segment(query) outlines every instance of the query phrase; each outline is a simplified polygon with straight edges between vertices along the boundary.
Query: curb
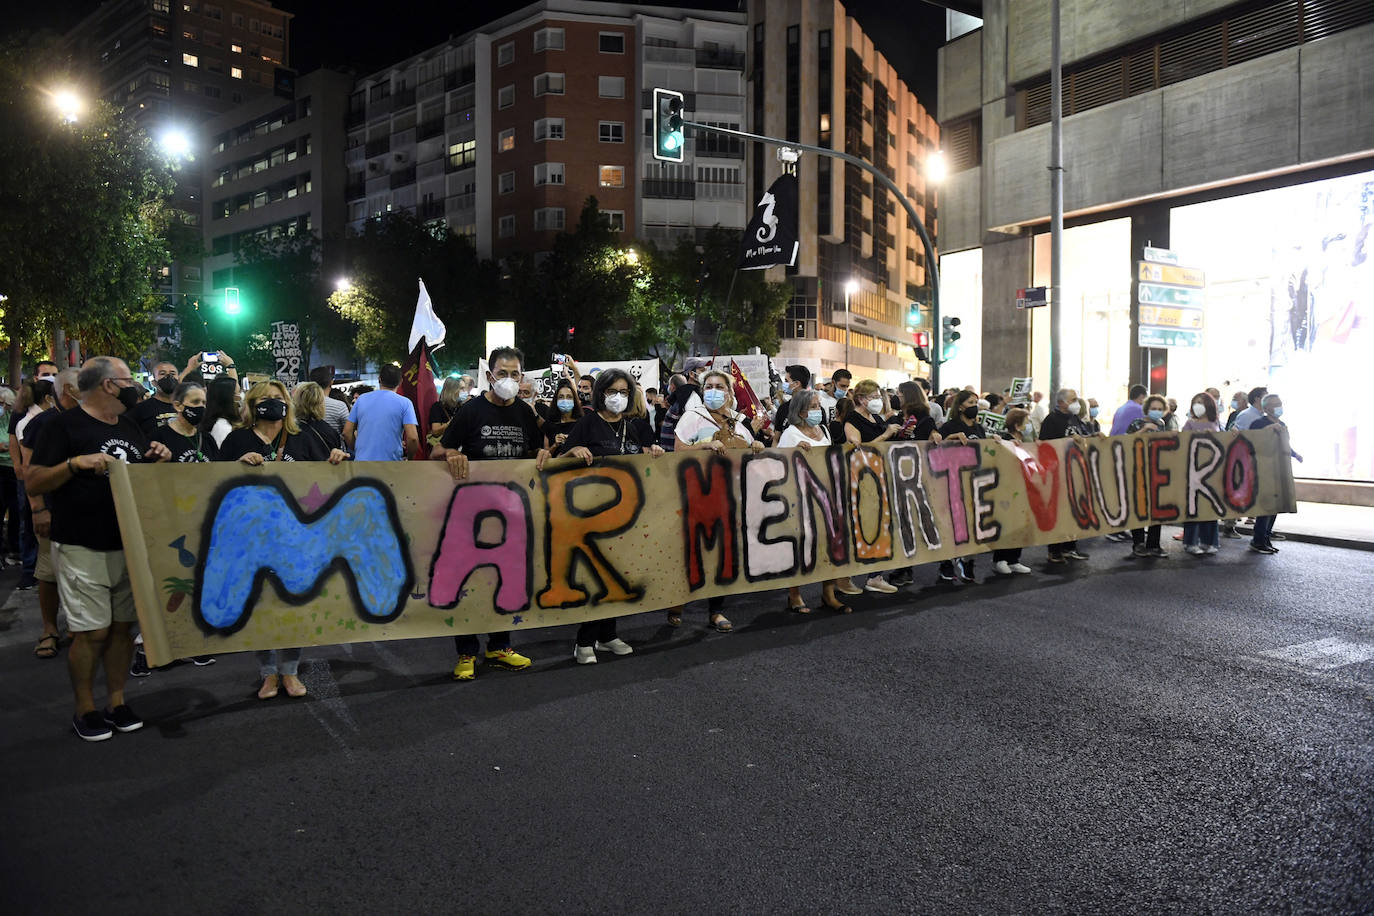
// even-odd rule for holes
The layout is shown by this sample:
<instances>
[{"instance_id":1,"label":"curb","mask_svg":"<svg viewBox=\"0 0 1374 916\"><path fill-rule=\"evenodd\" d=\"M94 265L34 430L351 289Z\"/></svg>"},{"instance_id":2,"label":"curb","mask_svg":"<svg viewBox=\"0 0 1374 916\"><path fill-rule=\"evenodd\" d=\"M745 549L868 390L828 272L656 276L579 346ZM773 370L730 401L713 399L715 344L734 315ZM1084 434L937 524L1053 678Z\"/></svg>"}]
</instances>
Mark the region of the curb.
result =
<instances>
[{"instance_id":1,"label":"curb","mask_svg":"<svg viewBox=\"0 0 1374 916\"><path fill-rule=\"evenodd\" d=\"M1338 548L1374 552L1374 541L1357 540L1298 531L1281 531L1286 540ZM1236 532L1249 535L1253 535L1253 526L1236 526Z\"/></svg>"}]
</instances>

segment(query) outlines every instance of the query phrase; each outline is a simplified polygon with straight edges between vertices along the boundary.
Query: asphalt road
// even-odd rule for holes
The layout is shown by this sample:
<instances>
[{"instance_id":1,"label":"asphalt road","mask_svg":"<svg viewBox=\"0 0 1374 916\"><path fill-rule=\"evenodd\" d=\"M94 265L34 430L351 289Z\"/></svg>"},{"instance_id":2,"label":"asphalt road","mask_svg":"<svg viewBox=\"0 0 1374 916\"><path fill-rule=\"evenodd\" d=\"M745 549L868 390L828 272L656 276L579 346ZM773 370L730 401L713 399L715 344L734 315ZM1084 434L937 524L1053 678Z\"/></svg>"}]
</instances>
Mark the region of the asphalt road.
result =
<instances>
[{"instance_id":1,"label":"asphalt road","mask_svg":"<svg viewBox=\"0 0 1374 916\"><path fill-rule=\"evenodd\" d=\"M1374 554L1287 542L1277 557L1255 556L1229 540L1215 560L1124 561L1121 545L1091 541L1091 563L1051 575L1039 549L1026 552L1036 575L956 590L928 587L857 599L854 616L788 616L778 592L732 600L735 634L710 633L696 605L681 630L667 630L656 613L621 623L637 653L584 669L570 663L573 627L516 636L536 665L526 673L483 671L468 685L450 681L451 643L431 640L312 649L302 670L312 697L258 702L252 658L226 656L211 668L177 667L132 684L131 699L150 727L94 746L73 736L64 663L34 660L35 593L10 593L0 604L0 910L6 913L488 912L1371 913L1374 896Z\"/></svg>"}]
</instances>

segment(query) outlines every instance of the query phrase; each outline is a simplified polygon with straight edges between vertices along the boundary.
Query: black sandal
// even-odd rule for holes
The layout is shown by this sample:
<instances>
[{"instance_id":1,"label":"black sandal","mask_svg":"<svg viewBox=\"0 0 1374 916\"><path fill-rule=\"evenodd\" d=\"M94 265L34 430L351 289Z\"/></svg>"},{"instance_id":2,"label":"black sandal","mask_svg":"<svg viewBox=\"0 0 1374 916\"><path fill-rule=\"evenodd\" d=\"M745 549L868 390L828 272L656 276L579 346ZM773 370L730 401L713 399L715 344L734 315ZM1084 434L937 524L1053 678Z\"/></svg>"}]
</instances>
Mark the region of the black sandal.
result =
<instances>
[{"instance_id":1,"label":"black sandal","mask_svg":"<svg viewBox=\"0 0 1374 916\"><path fill-rule=\"evenodd\" d=\"M790 602L787 606L787 610L790 612L800 614L810 614L811 610L806 604L791 605Z\"/></svg>"},{"instance_id":2,"label":"black sandal","mask_svg":"<svg viewBox=\"0 0 1374 916\"><path fill-rule=\"evenodd\" d=\"M832 604L823 601L823 606L828 609L840 614L850 614L854 611L851 607L842 603L836 604Z\"/></svg>"}]
</instances>

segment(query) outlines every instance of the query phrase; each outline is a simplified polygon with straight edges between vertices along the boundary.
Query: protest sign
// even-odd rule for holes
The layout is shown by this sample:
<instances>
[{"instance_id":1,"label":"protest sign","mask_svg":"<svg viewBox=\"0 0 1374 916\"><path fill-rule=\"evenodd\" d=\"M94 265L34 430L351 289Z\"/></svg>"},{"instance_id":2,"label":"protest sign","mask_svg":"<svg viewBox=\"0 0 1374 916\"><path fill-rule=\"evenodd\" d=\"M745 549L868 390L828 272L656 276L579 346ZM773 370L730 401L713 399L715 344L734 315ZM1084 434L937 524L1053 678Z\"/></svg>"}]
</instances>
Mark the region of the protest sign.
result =
<instances>
[{"instance_id":1,"label":"protest sign","mask_svg":"<svg viewBox=\"0 0 1374 916\"><path fill-rule=\"evenodd\" d=\"M237 463L177 466L113 464L111 481L146 650L153 665L188 656L245 650L474 633L559 625L664 608L716 595L780 588L855 574L877 572L999 548L1053 543L1146 525L1295 511L1287 430L1272 427L1243 433L1161 433L1029 443L988 440L933 445L924 442L712 453L702 451L550 463L540 472L530 460L471 462L469 479L454 482L442 462L302 463L251 468Z\"/></svg>"},{"instance_id":2,"label":"protest sign","mask_svg":"<svg viewBox=\"0 0 1374 916\"><path fill-rule=\"evenodd\" d=\"M271 346L275 364L274 377L287 385L288 389L300 381L303 358L298 323L283 321L274 321L272 325Z\"/></svg>"},{"instance_id":3,"label":"protest sign","mask_svg":"<svg viewBox=\"0 0 1374 916\"><path fill-rule=\"evenodd\" d=\"M1000 432L1006 428L1005 415L988 410L984 410L979 413L979 422L988 430L992 432Z\"/></svg>"},{"instance_id":4,"label":"protest sign","mask_svg":"<svg viewBox=\"0 0 1374 916\"><path fill-rule=\"evenodd\" d=\"M1008 398L1009 402L1014 405L1029 403L1031 399L1033 378L1029 377L1023 378L1012 378Z\"/></svg>"}]
</instances>

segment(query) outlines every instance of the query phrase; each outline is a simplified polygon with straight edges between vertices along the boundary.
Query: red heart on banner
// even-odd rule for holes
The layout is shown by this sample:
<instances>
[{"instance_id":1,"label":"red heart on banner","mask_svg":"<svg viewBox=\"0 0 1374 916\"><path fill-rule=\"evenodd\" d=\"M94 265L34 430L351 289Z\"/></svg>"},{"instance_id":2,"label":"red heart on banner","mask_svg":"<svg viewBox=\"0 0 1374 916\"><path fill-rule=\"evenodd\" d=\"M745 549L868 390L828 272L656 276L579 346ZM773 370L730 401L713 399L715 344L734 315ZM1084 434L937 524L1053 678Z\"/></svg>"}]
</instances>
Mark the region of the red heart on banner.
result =
<instances>
[{"instance_id":1,"label":"red heart on banner","mask_svg":"<svg viewBox=\"0 0 1374 916\"><path fill-rule=\"evenodd\" d=\"M1017 445L1013 447L1020 464L1023 477L1027 485L1027 495L1038 526L1043 531L1053 530L1057 521L1059 478L1059 456L1052 444L1041 442L1038 448L1038 460Z\"/></svg>"}]
</instances>

